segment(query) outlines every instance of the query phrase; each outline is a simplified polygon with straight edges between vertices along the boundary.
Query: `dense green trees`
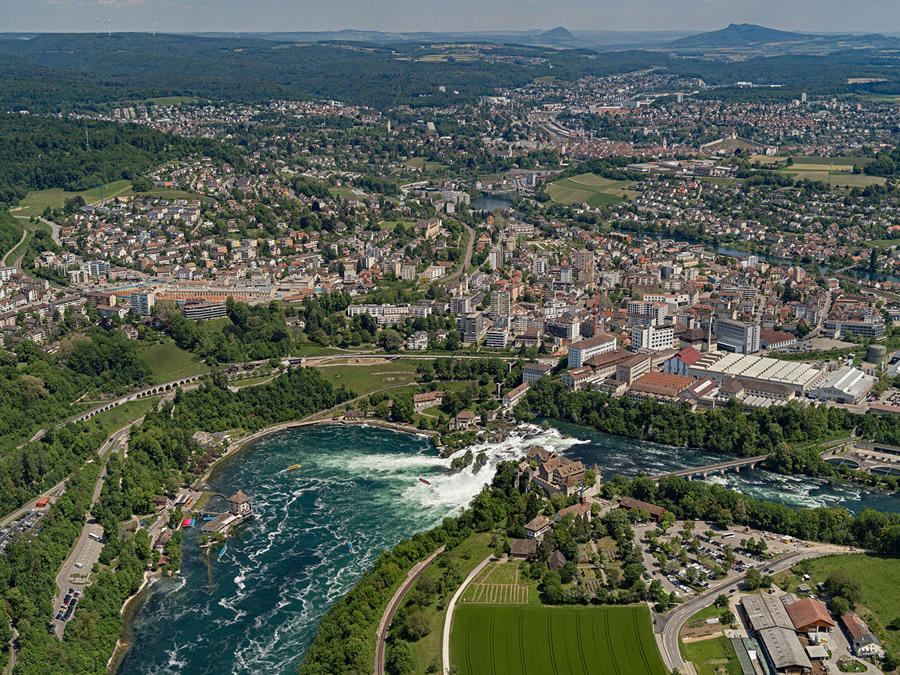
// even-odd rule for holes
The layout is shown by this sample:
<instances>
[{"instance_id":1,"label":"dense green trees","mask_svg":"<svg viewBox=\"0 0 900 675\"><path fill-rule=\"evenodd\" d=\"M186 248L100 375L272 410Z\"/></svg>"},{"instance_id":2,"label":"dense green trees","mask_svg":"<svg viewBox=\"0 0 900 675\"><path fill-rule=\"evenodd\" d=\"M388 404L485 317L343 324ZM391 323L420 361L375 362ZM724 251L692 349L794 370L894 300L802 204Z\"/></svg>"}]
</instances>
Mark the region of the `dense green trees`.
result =
<instances>
[{"instance_id":1,"label":"dense green trees","mask_svg":"<svg viewBox=\"0 0 900 675\"><path fill-rule=\"evenodd\" d=\"M132 179L166 161L197 153L241 166L243 160L238 152L216 142L163 134L145 126L5 114L0 116L0 155L5 159L0 168L0 204L12 205L24 197L30 189L64 188L79 191L85 189L77 184L104 184L121 179ZM84 139L87 130L89 140L87 147Z\"/></svg>"},{"instance_id":2,"label":"dense green trees","mask_svg":"<svg viewBox=\"0 0 900 675\"><path fill-rule=\"evenodd\" d=\"M175 340L179 347L193 352L214 362L226 363L250 360L260 360L287 356L294 344L294 336L287 324L283 308L276 303L251 307L245 303L228 298L226 302L229 323L223 326L211 326L205 322L195 322L186 319L178 312L158 316L164 328Z\"/></svg>"},{"instance_id":3,"label":"dense green trees","mask_svg":"<svg viewBox=\"0 0 900 675\"><path fill-rule=\"evenodd\" d=\"M817 476L839 476L849 473L823 461L814 447L799 448L794 445L824 440L837 434L849 436L854 429L859 436L891 444L900 444L900 421L893 416L857 415L842 409L823 406L803 406L793 402L786 406L746 411L740 401L732 400L727 407L704 412L694 412L689 409L650 401L635 403L624 397L615 397L599 392L584 391L568 392L561 383L546 378L532 385L521 413L566 419L574 423L588 425L607 433L681 447L691 447L744 456L752 456L771 453L765 463L767 468L784 474L801 473ZM866 480L896 488L897 480L891 477L863 476Z\"/></svg>"}]
</instances>

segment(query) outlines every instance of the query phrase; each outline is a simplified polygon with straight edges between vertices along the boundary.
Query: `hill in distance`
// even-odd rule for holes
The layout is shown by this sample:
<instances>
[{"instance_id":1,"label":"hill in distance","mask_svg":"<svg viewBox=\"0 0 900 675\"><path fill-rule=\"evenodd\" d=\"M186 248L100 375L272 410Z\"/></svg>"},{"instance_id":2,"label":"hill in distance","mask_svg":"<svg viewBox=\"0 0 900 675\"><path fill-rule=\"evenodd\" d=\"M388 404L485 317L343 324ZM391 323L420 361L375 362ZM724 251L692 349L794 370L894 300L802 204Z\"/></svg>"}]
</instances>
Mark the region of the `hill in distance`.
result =
<instances>
[{"instance_id":1,"label":"hill in distance","mask_svg":"<svg viewBox=\"0 0 900 675\"><path fill-rule=\"evenodd\" d=\"M731 24L724 29L689 36L664 44L662 48L676 51L753 53L772 54L783 53L822 54L849 49L893 49L900 48L900 40L879 34L861 35L837 34L810 34L778 30L753 24Z\"/></svg>"},{"instance_id":2,"label":"hill in distance","mask_svg":"<svg viewBox=\"0 0 900 675\"><path fill-rule=\"evenodd\" d=\"M575 36L570 31L565 28L560 26L545 32L540 36L543 38L548 38L556 40L576 40Z\"/></svg>"}]
</instances>

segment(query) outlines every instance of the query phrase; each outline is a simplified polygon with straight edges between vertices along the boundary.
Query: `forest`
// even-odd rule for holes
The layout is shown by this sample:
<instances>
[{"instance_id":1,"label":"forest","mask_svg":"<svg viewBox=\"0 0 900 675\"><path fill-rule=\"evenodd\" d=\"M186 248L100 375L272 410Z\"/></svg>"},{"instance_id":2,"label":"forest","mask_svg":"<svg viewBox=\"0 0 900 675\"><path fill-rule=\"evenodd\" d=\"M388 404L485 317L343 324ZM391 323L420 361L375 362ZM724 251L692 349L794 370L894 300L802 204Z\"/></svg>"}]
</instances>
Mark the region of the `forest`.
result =
<instances>
[{"instance_id":1,"label":"forest","mask_svg":"<svg viewBox=\"0 0 900 675\"><path fill-rule=\"evenodd\" d=\"M0 116L0 155L4 160L0 167L0 205L12 206L27 195L27 191L57 188L78 191L85 189L81 184L104 184L122 179L133 179L164 162L197 154L242 167L243 161L238 150L213 141L165 134L139 125L6 114Z\"/></svg>"},{"instance_id":2,"label":"forest","mask_svg":"<svg viewBox=\"0 0 900 675\"><path fill-rule=\"evenodd\" d=\"M244 38L133 34L102 35L43 34L29 40L0 39L0 73L7 85L0 94L3 109L55 112L72 109L92 109L118 101L139 101L162 96L186 96L251 103L284 98L332 99L384 109L403 104L415 107L469 103L500 88L519 87L546 75L565 80L659 68L681 76L702 78L724 95L757 95L770 89L735 90L727 87L737 81L748 80L819 94L867 93L898 93L898 78L891 59L863 50L819 56L794 55L752 58L733 62L677 56L668 53L630 50L603 52L582 49L560 50L519 46L491 46L492 53L534 59L526 65L520 62L499 63L486 60L419 60L435 51L432 45L405 44L389 46L356 42L303 44ZM885 78L885 82L847 85L848 77ZM437 90L439 81L447 91Z\"/></svg>"}]
</instances>

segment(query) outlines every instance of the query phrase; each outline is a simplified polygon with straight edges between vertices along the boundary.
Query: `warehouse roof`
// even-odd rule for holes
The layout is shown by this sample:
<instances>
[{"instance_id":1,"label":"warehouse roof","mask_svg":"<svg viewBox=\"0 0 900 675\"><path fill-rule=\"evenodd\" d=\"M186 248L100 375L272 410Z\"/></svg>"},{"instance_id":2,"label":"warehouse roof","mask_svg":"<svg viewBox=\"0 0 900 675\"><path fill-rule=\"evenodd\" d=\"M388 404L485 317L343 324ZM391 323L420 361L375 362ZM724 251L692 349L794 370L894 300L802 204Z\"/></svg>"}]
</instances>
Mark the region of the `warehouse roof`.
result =
<instances>
[{"instance_id":1,"label":"warehouse roof","mask_svg":"<svg viewBox=\"0 0 900 675\"><path fill-rule=\"evenodd\" d=\"M824 604L819 601L812 598L806 598L785 606L786 610L792 621L796 630L803 632L809 627L824 624L831 626L835 625L835 621L830 616Z\"/></svg>"},{"instance_id":2,"label":"warehouse roof","mask_svg":"<svg viewBox=\"0 0 900 675\"><path fill-rule=\"evenodd\" d=\"M793 630L794 626L782 602L777 598L771 595L753 595L742 598L742 604L752 628L757 631L775 627Z\"/></svg>"},{"instance_id":3,"label":"warehouse roof","mask_svg":"<svg viewBox=\"0 0 900 675\"><path fill-rule=\"evenodd\" d=\"M726 354L719 352L714 352L705 356L691 367L691 371L752 379L761 380L793 386L809 386L821 375L821 371L804 363L783 361L769 358L734 353Z\"/></svg>"},{"instance_id":4,"label":"warehouse roof","mask_svg":"<svg viewBox=\"0 0 900 675\"><path fill-rule=\"evenodd\" d=\"M877 378L864 374L861 370L847 366L843 366L824 377L822 382L817 385L816 390L833 389L855 399L862 398L874 385Z\"/></svg>"},{"instance_id":5,"label":"warehouse roof","mask_svg":"<svg viewBox=\"0 0 900 675\"><path fill-rule=\"evenodd\" d=\"M792 667L812 669L812 665L803 647L792 629L773 627L757 631L773 664L778 671Z\"/></svg>"}]
</instances>

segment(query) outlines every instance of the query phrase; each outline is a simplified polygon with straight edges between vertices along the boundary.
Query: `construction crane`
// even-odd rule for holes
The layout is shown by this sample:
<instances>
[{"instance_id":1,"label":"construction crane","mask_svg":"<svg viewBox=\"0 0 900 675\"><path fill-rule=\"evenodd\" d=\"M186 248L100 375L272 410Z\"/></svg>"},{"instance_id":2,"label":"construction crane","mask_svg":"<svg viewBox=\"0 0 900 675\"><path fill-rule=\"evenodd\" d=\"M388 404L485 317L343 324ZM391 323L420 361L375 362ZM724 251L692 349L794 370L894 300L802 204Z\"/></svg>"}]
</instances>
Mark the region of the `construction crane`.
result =
<instances>
[{"instance_id":1,"label":"construction crane","mask_svg":"<svg viewBox=\"0 0 900 675\"><path fill-rule=\"evenodd\" d=\"M100 204L103 205L103 190L109 187L105 185L93 184L87 184L77 183L78 186L89 188L100 188Z\"/></svg>"}]
</instances>

